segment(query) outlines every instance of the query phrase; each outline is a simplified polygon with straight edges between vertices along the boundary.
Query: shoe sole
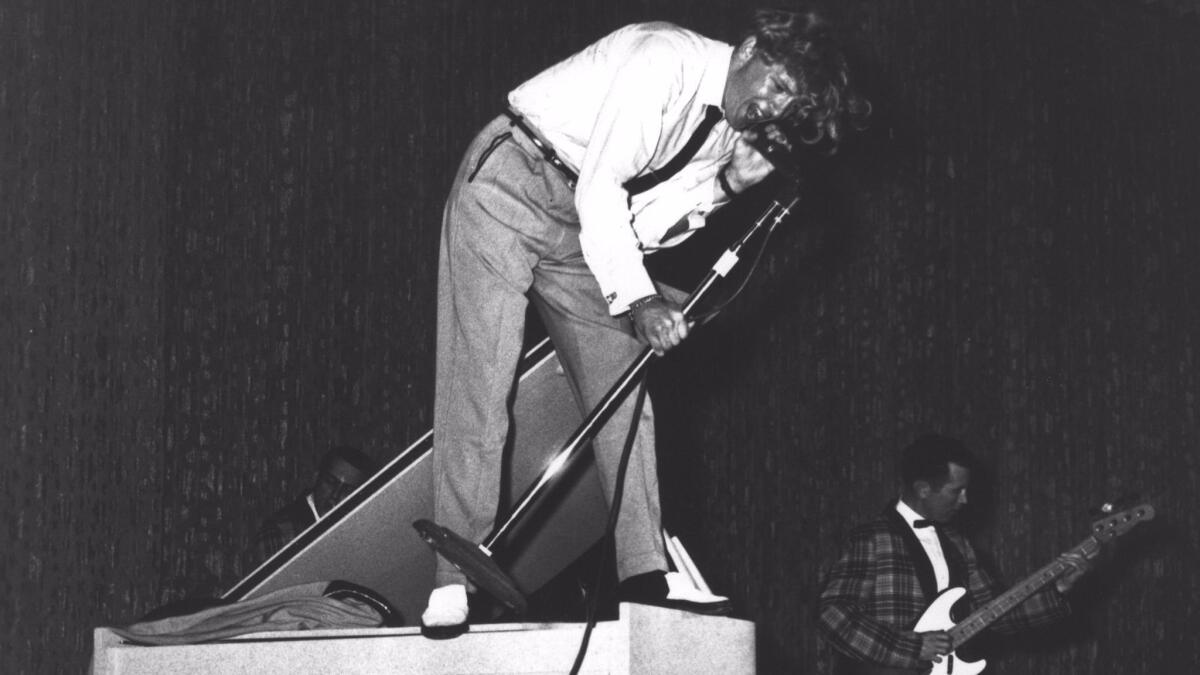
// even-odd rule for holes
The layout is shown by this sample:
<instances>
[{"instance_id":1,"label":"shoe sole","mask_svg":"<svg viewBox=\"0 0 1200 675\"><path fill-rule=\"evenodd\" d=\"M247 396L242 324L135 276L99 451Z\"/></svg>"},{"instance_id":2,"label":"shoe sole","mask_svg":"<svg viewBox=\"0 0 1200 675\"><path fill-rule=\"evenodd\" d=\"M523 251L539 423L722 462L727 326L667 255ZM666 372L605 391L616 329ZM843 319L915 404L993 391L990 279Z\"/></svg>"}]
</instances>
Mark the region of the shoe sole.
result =
<instances>
[{"instance_id":1,"label":"shoe sole","mask_svg":"<svg viewBox=\"0 0 1200 675\"><path fill-rule=\"evenodd\" d=\"M732 605L729 601L713 603L701 603L679 600L661 600L663 601L645 602L625 601L632 603L685 611L698 614L716 616L726 616L732 613Z\"/></svg>"},{"instance_id":2,"label":"shoe sole","mask_svg":"<svg viewBox=\"0 0 1200 675\"><path fill-rule=\"evenodd\" d=\"M421 635L428 639L437 640L446 640L456 638L469 631L469 624L464 623L446 626L431 626L421 625Z\"/></svg>"}]
</instances>

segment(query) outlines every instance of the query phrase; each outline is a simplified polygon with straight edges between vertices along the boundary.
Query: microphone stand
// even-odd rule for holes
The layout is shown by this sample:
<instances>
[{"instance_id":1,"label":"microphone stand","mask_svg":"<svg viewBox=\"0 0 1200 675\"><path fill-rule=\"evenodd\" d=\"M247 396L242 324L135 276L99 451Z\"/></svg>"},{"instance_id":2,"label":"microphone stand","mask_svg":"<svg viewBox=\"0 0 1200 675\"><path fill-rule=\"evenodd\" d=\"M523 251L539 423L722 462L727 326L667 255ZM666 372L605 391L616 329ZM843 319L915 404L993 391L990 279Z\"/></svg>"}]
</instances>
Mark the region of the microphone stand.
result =
<instances>
[{"instance_id":1,"label":"microphone stand","mask_svg":"<svg viewBox=\"0 0 1200 675\"><path fill-rule=\"evenodd\" d=\"M497 543L512 531L544 494L549 490L585 444L589 442L630 392L637 386L647 365L655 354L648 346L634 360L553 458L535 483L526 490L507 515L480 544L475 544L448 529L426 519L417 520L412 524L427 544L461 570L474 582L510 609L520 614L528 607L524 596L511 579L492 559ZM685 302L682 311L686 317L708 293L716 282L723 277L738 263L740 251L753 236L766 228L769 235L791 211L799 200L796 181L787 180L777 196L741 237L722 254Z\"/></svg>"}]
</instances>

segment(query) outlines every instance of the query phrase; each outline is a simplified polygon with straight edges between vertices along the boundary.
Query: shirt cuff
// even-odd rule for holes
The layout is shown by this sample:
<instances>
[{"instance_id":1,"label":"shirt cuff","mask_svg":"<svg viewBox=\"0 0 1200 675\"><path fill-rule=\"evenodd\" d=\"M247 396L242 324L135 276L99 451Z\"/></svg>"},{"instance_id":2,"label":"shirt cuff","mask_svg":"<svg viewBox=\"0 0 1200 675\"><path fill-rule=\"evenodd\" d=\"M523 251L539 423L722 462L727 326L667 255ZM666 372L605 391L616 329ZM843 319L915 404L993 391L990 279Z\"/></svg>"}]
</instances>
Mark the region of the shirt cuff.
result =
<instances>
[{"instance_id":1,"label":"shirt cuff","mask_svg":"<svg viewBox=\"0 0 1200 675\"><path fill-rule=\"evenodd\" d=\"M609 306L609 314L614 317L628 312L630 304L637 300L658 293L657 289L643 268L639 274L632 273L615 282L605 293L605 299Z\"/></svg>"}]
</instances>

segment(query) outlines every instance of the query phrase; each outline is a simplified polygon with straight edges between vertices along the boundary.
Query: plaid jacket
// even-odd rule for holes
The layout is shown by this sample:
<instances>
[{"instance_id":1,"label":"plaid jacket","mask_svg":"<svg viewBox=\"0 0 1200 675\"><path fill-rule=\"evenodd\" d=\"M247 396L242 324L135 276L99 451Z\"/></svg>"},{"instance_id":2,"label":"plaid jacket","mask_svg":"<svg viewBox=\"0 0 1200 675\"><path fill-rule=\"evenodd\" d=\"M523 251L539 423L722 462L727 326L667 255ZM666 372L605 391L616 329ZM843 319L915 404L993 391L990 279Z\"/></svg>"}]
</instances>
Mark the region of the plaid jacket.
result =
<instances>
[{"instance_id":1,"label":"plaid jacket","mask_svg":"<svg viewBox=\"0 0 1200 675\"><path fill-rule=\"evenodd\" d=\"M880 517L851 530L838 560L827 572L819 602L819 625L824 636L837 651L854 661L897 668L926 669L931 664L919 660L921 639L903 632L910 631L937 594L933 568L918 540L891 503ZM968 593L956 607L955 616L961 618L1005 590L980 564L970 542L951 527L939 527L939 534L950 572L950 587L965 587ZM1070 614L1066 600L1049 585L995 622L990 629L1010 633L1053 622Z\"/></svg>"}]
</instances>

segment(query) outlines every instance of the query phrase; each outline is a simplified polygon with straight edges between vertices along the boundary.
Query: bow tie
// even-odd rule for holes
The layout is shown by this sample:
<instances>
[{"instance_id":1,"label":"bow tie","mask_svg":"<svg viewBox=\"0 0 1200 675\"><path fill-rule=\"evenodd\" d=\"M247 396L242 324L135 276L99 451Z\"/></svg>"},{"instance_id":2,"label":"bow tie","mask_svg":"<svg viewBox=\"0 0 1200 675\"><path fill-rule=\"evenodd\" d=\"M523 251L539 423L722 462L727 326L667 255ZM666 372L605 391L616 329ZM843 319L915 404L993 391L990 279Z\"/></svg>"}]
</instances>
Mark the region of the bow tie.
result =
<instances>
[{"instance_id":1,"label":"bow tie","mask_svg":"<svg viewBox=\"0 0 1200 675\"><path fill-rule=\"evenodd\" d=\"M939 524L931 520L918 519L913 522L913 527L917 529L929 527L937 527Z\"/></svg>"}]
</instances>

